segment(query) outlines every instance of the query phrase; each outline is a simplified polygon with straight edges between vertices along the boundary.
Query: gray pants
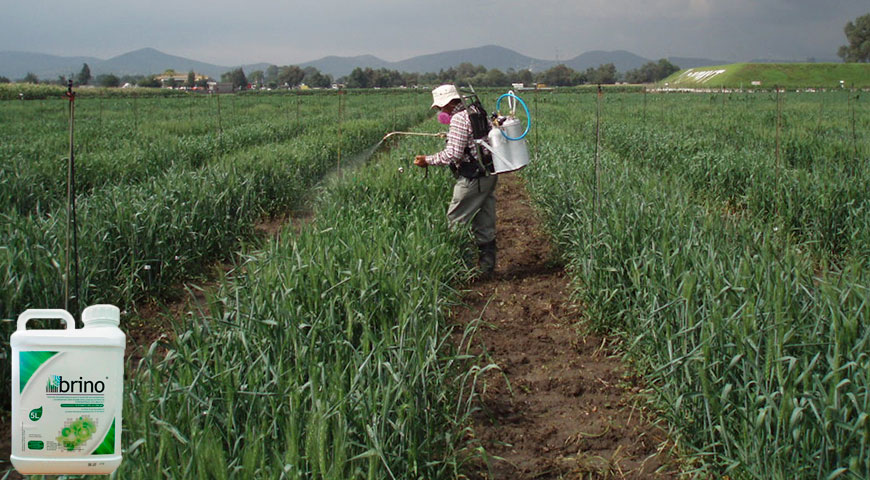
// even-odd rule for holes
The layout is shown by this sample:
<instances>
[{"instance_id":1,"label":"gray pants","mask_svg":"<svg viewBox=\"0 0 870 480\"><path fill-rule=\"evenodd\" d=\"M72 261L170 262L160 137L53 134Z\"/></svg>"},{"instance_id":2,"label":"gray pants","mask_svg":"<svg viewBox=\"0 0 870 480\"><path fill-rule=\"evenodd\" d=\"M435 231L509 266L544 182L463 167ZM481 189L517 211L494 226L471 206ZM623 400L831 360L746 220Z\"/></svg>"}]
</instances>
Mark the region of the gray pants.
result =
<instances>
[{"instance_id":1,"label":"gray pants","mask_svg":"<svg viewBox=\"0 0 870 480\"><path fill-rule=\"evenodd\" d=\"M453 196L448 208L447 215L450 226L452 227L459 223L466 223L470 222L477 246L481 246L492 243L496 237L496 208L495 189L497 182L497 175L492 175L472 180L460 176L457 180L453 192Z\"/></svg>"}]
</instances>

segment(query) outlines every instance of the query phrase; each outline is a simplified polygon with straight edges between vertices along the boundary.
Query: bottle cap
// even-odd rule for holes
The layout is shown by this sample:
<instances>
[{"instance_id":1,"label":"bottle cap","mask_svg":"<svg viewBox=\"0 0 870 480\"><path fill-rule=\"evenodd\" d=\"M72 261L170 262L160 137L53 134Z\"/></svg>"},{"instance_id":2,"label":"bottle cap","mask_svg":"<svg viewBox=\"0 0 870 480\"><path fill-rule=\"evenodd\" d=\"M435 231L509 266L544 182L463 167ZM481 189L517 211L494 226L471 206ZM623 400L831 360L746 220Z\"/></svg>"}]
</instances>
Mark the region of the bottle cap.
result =
<instances>
[{"instance_id":1,"label":"bottle cap","mask_svg":"<svg viewBox=\"0 0 870 480\"><path fill-rule=\"evenodd\" d=\"M82 313L82 321L85 326L114 326L116 327L120 325L120 312L119 308L113 305L105 304L99 304L86 307Z\"/></svg>"}]
</instances>

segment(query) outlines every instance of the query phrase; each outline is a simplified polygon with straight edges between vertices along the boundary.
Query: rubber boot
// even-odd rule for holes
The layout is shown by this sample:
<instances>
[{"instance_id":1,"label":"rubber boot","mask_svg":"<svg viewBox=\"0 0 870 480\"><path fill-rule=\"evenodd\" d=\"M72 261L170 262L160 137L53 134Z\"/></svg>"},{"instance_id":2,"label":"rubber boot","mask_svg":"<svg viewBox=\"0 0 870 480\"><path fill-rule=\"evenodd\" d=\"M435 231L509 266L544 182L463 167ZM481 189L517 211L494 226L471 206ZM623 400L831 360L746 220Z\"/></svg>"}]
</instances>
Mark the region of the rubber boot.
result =
<instances>
[{"instance_id":1,"label":"rubber boot","mask_svg":"<svg viewBox=\"0 0 870 480\"><path fill-rule=\"evenodd\" d=\"M463 266L469 269L473 269L475 265L475 253L472 245L468 245L462 248L461 257Z\"/></svg>"},{"instance_id":2,"label":"rubber boot","mask_svg":"<svg viewBox=\"0 0 870 480\"><path fill-rule=\"evenodd\" d=\"M479 250L479 254L478 265L481 278L489 278L493 276L496 264L496 241L492 239L492 241L478 246Z\"/></svg>"}]
</instances>

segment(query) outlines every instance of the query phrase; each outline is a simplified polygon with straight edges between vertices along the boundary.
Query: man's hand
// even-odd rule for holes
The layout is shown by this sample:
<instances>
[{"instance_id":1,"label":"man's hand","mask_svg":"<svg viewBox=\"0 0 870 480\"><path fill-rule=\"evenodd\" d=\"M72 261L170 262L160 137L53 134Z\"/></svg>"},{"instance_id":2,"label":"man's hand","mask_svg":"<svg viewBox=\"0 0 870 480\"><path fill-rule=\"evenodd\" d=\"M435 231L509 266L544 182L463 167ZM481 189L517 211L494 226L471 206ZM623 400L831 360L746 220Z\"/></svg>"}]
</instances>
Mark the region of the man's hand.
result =
<instances>
[{"instance_id":1,"label":"man's hand","mask_svg":"<svg viewBox=\"0 0 870 480\"><path fill-rule=\"evenodd\" d=\"M414 164L419 167L425 168L429 166L428 165L425 159L425 155L416 155L415 157Z\"/></svg>"}]
</instances>

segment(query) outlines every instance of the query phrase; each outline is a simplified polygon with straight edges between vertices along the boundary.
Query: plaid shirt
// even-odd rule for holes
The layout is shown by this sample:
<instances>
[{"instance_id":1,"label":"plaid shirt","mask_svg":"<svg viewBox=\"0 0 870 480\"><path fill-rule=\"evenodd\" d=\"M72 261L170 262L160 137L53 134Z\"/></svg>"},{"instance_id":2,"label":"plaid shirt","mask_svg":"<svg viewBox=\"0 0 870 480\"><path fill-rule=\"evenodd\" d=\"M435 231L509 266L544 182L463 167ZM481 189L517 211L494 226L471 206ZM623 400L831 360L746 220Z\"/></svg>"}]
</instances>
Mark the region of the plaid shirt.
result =
<instances>
[{"instance_id":1,"label":"plaid shirt","mask_svg":"<svg viewBox=\"0 0 870 480\"><path fill-rule=\"evenodd\" d=\"M443 166L453 164L458 166L461 162L468 161L466 154L466 147L469 147L473 157L477 159L477 150L473 140L471 123L470 122L467 111L463 109L460 111L455 111L451 118L447 136L446 146L442 151L435 154L426 156L425 160L427 164Z\"/></svg>"}]
</instances>

